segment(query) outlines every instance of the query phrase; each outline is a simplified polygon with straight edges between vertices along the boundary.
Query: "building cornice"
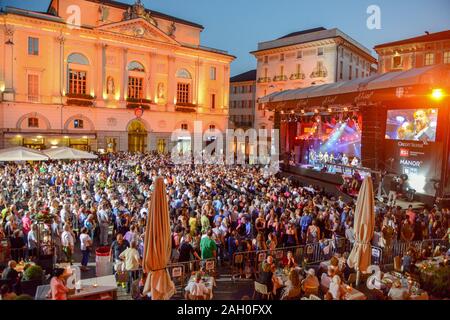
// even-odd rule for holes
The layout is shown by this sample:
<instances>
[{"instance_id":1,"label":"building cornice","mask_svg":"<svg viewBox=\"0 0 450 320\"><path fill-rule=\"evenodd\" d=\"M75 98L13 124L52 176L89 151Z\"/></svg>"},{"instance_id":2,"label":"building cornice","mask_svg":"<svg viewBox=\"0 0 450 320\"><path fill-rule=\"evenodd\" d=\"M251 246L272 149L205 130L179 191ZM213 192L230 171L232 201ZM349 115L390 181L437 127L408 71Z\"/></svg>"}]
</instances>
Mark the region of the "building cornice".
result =
<instances>
[{"instance_id":1,"label":"building cornice","mask_svg":"<svg viewBox=\"0 0 450 320\"><path fill-rule=\"evenodd\" d=\"M377 62L376 58L356 46L342 37L338 36L338 37L329 38L301 43L290 45L286 45L262 50L258 50L250 52L252 54L257 58L269 54L273 54L305 49L318 47L333 44L338 45L342 45L350 49L355 52L358 52L358 54L365 57L373 63Z\"/></svg>"},{"instance_id":2,"label":"building cornice","mask_svg":"<svg viewBox=\"0 0 450 320\"><path fill-rule=\"evenodd\" d=\"M228 54L219 53L200 48L188 47L183 44L176 44L157 41L151 39L139 38L132 36L98 29L90 27L82 26L77 29L70 29L64 22L50 21L43 19L15 14L7 13L3 19L3 24L12 26L16 29L21 28L36 30L51 34L63 34L65 37L65 42L69 43L72 41L81 41L104 42L119 47L134 48L137 50L150 51L154 50L157 45L159 50L162 47L170 52L174 51L178 54L195 58L200 58L217 62L225 63L229 63L236 58ZM36 25L40 26L37 29Z\"/></svg>"}]
</instances>

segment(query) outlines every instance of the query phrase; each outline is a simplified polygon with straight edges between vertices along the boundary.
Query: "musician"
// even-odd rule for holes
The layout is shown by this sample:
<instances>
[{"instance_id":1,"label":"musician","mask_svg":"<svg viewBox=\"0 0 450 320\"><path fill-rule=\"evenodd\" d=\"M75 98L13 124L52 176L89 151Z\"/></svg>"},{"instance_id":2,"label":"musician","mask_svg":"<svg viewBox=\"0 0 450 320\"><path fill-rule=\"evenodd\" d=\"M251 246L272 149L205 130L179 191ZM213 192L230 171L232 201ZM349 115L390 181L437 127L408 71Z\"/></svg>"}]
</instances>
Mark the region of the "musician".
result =
<instances>
[{"instance_id":1,"label":"musician","mask_svg":"<svg viewBox=\"0 0 450 320\"><path fill-rule=\"evenodd\" d=\"M344 153L342 157L342 163L343 165L347 165L349 164L349 160L346 154Z\"/></svg>"},{"instance_id":2,"label":"musician","mask_svg":"<svg viewBox=\"0 0 450 320\"><path fill-rule=\"evenodd\" d=\"M351 163L351 165L356 167L357 166L359 165L359 161L357 157L354 157Z\"/></svg>"}]
</instances>

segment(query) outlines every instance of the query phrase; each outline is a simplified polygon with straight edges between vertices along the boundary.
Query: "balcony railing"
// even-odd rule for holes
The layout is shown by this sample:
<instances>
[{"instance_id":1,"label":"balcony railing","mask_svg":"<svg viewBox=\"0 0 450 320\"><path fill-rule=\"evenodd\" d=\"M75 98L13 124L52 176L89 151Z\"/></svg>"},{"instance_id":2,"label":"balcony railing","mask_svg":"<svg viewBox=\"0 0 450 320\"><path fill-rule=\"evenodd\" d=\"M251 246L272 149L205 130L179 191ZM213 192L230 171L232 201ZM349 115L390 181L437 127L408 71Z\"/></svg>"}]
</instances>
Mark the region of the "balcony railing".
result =
<instances>
[{"instance_id":1,"label":"balcony railing","mask_svg":"<svg viewBox=\"0 0 450 320\"><path fill-rule=\"evenodd\" d=\"M274 83L275 82L287 81L288 79L286 75L278 75L280 76L275 76L273 79Z\"/></svg>"},{"instance_id":2,"label":"balcony railing","mask_svg":"<svg viewBox=\"0 0 450 320\"><path fill-rule=\"evenodd\" d=\"M130 109L142 108L146 110L150 109L150 105L152 102L151 100L147 99L131 98L127 98L127 108Z\"/></svg>"},{"instance_id":3,"label":"balcony railing","mask_svg":"<svg viewBox=\"0 0 450 320\"><path fill-rule=\"evenodd\" d=\"M316 71L313 71L310 76L310 78L324 78L328 76L328 74L326 70L320 70Z\"/></svg>"},{"instance_id":4,"label":"balcony railing","mask_svg":"<svg viewBox=\"0 0 450 320\"><path fill-rule=\"evenodd\" d=\"M291 74L290 79L291 80L304 80L305 78L305 74L303 73L293 73L295 74Z\"/></svg>"},{"instance_id":5,"label":"balcony railing","mask_svg":"<svg viewBox=\"0 0 450 320\"><path fill-rule=\"evenodd\" d=\"M94 101L95 97L91 95L85 94L77 94L69 93L65 95L67 98L66 105L86 106L88 107L93 106L94 106Z\"/></svg>"},{"instance_id":6,"label":"balcony railing","mask_svg":"<svg viewBox=\"0 0 450 320\"><path fill-rule=\"evenodd\" d=\"M260 83L267 83L271 82L271 78L269 77L260 77L257 82Z\"/></svg>"},{"instance_id":7,"label":"balcony railing","mask_svg":"<svg viewBox=\"0 0 450 320\"><path fill-rule=\"evenodd\" d=\"M175 111L184 112L196 112L197 110L197 105L192 103L180 103L180 102L175 105Z\"/></svg>"}]
</instances>

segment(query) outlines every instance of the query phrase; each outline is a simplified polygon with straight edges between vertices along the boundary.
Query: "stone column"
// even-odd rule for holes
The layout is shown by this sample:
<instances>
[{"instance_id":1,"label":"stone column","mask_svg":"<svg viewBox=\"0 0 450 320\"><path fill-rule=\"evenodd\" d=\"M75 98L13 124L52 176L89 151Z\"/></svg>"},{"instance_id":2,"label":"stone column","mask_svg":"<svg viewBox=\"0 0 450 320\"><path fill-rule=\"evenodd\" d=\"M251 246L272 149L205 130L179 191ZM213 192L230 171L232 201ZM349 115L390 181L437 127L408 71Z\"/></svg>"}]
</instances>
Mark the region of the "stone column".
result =
<instances>
[{"instance_id":1,"label":"stone column","mask_svg":"<svg viewBox=\"0 0 450 320\"><path fill-rule=\"evenodd\" d=\"M120 95L120 100L122 101L126 100L125 95L127 95L128 79L127 58L128 60L128 50L127 48L123 48L122 57L122 61L120 69L121 70L121 74Z\"/></svg>"},{"instance_id":2,"label":"stone column","mask_svg":"<svg viewBox=\"0 0 450 320\"><path fill-rule=\"evenodd\" d=\"M229 111L227 111L229 107L229 99L230 81L229 83L230 75L230 70L229 65L225 65L223 70L222 87L221 93L222 95L222 105L216 105L216 108L222 108L223 112L227 113Z\"/></svg>"},{"instance_id":3,"label":"stone column","mask_svg":"<svg viewBox=\"0 0 450 320\"><path fill-rule=\"evenodd\" d=\"M15 99L14 78L15 77L14 70L14 49L15 45L14 40L14 35L15 31L14 27L9 25L4 25L5 38L6 42L5 43L5 54L4 58L5 64L5 88L3 96L4 100L9 100L11 101Z\"/></svg>"},{"instance_id":4,"label":"stone column","mask_svg":"<svg viewBox=\"0 0 450 320\"><path fill-rule=\"evenodd\" d=\"M175 66L175 56L171 55L169 56L168 57L168 90L167 105L170 106L174 105L174 100L176 96L176 86L177 86L175 74L176 73Z\"/></svg>"},{"instance_id":5,"label":"stone column","mask_svg":"<svg viewBox=\"0 0 450 320\"><path fill-rule=\"evenodd\" d=\"M148 77L147 94L149 99L152 100L155 104L157 95L156 89L157 85L156 80L157 82L157 65L156 60L157 54L155 49L153 49L149 54L149 69Z\"/></svg>"}]
</instances>

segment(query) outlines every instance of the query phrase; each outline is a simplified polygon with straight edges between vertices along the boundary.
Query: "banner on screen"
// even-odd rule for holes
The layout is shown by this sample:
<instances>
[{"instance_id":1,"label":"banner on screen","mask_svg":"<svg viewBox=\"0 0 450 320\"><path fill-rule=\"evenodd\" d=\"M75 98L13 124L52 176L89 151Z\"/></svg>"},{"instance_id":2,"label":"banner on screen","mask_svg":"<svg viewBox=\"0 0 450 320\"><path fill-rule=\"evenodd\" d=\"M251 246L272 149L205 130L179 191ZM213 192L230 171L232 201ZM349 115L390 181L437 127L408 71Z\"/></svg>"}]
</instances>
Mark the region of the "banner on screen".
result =
<instances>
[{"instance_id":1,"label":"banner on screen","mask_svg":"<svg viewBox=\"0 0 450 320\"><path fill-rule=\"evenodd\" d=\"M421 141L436 142L436 134L438 114L437 109L425 109L408 109L388 110L387 114L386 133L386 139L392 140L415 141Z\"/></svg>"}]
</instances>

